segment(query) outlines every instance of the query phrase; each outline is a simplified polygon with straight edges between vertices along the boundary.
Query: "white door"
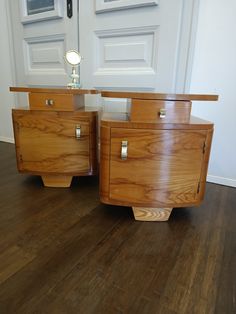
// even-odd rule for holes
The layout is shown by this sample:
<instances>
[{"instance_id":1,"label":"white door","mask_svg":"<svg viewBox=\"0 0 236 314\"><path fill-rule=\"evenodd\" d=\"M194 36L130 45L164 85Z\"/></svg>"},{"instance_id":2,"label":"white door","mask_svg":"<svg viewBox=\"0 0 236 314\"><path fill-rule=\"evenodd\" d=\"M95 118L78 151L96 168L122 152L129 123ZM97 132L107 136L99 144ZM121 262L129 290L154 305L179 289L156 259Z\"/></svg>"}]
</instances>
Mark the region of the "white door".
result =
<instances>
[{"instance_id":1,"label":"white door","mask_svg":"<svg viewBox=\"0 0 236 314\"><path fill-rule=\"evenodd\" d=\"M95 0L93 1L80 1L80 19L79 23L80 37L80 52L84 58L81 64L81 85L102 89L135 90L147 90L171 93L187 91L188 76L191 68L191 44L193 39L194 25L196 19L198 6L198 0Z\"/></svg>"},{"instance_id":2,"label":"white door","mask_svg":"<svg viewBox=\"0 0 236 314\"><path fill-rule=\"evenodd\" d=\"M64 57L66 51L72 49L78 50L78 9L77 0L9 0L12 24L16 74L16 83L18 86L23 85L65 85L68 81L68 77L67 73L70 71L70 67L65 64Z\"/></svg>"}]
</instances>

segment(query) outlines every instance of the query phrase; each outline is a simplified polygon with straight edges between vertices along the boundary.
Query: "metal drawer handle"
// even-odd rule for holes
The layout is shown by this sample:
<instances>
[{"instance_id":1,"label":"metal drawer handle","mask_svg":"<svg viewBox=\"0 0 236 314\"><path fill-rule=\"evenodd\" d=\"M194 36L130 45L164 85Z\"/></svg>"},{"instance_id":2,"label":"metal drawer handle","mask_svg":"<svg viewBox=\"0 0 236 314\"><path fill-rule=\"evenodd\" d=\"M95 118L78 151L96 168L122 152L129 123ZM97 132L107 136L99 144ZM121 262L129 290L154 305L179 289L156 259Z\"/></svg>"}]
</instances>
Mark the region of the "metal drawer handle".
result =
<instances>
[{"instance_id":1,"label":"metal drawer handle","mask_svg":"<svg viewBox=\"0 0 236 314\"><path fill-rule=\"evenodd\" d=\"M159 117L162 119L166 117L166 109L162 108L161 108L159 112Z\"/></svg>"},{"instance_id":2,"label":"metal drawer handle","mask_svg":"<svg viewBox=\"0 0 236 314\"><path fill-rule=\"evenodd\" d=\"M76 139L80 139L81 137L81 126L79 125L77 125L75 129L75 135Z\"/></svg>"},{"instance_id":3,"label":"metal drawer handle","mask_svg":"<svg viewBox=\"0 0 236 314\"><path fill-rule=\"evenodd\" d=\"M128 156L128 141L122 141L121 146L121 158L122 160L126 160Z\"/></svg>"},{"instance_id":4,"label":"metal drawer handle","mask_svg":"<svg viewBox=\"0 0 236 314\"><path fill-rule=\"evenodd\" d=\"M54 100L52 99L46 99L45 104L48 106L50 106L54 104Z\"/></svg>"}]
</instances>

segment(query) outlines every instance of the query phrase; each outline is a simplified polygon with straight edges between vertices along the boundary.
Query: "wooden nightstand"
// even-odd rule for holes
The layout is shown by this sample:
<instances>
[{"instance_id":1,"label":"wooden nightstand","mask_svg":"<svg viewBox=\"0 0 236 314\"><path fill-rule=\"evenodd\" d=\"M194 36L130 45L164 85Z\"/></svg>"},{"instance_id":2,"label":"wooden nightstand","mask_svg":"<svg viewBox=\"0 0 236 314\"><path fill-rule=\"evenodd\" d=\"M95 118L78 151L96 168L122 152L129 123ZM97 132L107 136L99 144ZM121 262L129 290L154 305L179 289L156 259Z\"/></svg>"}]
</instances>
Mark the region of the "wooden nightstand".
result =
<instances>
[{"instance_id":1,"label":"wooden nightstand","mask_svg":"<svg viewBox=\"0 0 236 314\"><path fill-rule=\"evenodd\" d=\"M96 138L97 118L97 109L84 107L84 94L97 94L97 90L90 90L59 88L31 88L11 87L10 90L17 92L27 92L29 97L29 109L13 109L12 113L16 150L17 164L19 172L40 175L45 186L56 187L69 187L73 176L82 176L93 175L97 173L97 142Z\"/></svg>"},{"instance_id":2,"label":"wooden nightstand","mask_svg":"<svg viewBox=\"0 0 236 314\"><path fill-rule=\"evenodd\" d=\"M131 98L131 108L129 114L104 114L101 123L101 150L100 173L100 197L102 202L109 204L131 206L136 220L151 221L163 221L168 219L173 208L177 207L196 206L203 200L204 195L207 171L213 131L213 123L191 116L191 100L216 101L218 96L211 95L174 95L147 93L102 92L102 97Z\"/></svg>"}]
</instances>

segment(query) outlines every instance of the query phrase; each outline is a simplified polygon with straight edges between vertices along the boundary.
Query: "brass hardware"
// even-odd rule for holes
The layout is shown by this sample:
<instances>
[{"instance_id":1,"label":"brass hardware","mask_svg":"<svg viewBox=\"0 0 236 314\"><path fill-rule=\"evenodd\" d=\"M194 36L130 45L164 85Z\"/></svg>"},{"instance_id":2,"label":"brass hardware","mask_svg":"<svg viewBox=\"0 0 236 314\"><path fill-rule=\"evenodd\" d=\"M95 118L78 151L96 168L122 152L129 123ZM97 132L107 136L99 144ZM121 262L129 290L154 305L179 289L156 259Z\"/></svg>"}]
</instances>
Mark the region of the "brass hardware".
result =
<instances>
[{"instance_id":1,"label":"brass hardware","mask_svg":"<svg viewBox=\"0 0 236 314\"><path fill-rule=\"evenodd\" d=\"M122 141L121 146L121 158L122 160L126 160L128 156L128 141Z\"/></svg>"},{"instance_id":2,"label":"brass hardware","mask_svg":"<svg viewBox=\"0 0 236 314\"><path fill-rule=\"evenodd\" d=\"M79 125L77 125L75 129L75 135L76 139L80 139L81 137L81 126Z\"/></svg>"},{"instance_id":3,"label":"brass hardware","mask_svg":"<svg viewBox=\"0 0 236 314\"><path fill-rule=\"evenodd\" d=\"M49 106L50 106L54 104L54 100L52 99L46 99L45 104Z\"/></svg>"},{"instance_id":4,"label":"brass hardware","mask_svg":"<svg viewBox=\"0 0 236 314\"><path fill-rule=\"evenodd\" d=\"M166 117L166 109L162 108L161 108L159 112L159 117L162 119Z\"/></svg>"}]
</instances>

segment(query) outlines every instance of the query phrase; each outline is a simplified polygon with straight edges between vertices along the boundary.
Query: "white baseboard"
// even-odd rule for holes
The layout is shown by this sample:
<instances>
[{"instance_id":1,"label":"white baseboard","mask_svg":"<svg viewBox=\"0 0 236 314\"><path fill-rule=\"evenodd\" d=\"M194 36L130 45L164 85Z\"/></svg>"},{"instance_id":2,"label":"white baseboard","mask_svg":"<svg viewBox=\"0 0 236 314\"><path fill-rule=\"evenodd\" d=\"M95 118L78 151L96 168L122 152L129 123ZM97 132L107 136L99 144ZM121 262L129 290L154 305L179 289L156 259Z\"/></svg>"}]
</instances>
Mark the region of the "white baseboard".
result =
<instances>
[{"instance_id":1,"label":"white baseboard","mask_svg":"<svg viewBox=\"0 0 236 314\"><path fill-rule=\"evenodd\" d=\"M236 179L233 179L221 177L217 176L209 175L207 177L207 182L209 182L223 185L232 187L236 187Z\"/></svg>"},{"instance_id":2,"label":"white baseboard","mask_svg":"<svg viewBox=\"0 0 236 314\"><path fill-rule=\"evenodd\" d=\"M0 136L0 141L9 143L13 143L14 144L15 143L14 138L9 138Z\"/></svg>"}]
</instances>

